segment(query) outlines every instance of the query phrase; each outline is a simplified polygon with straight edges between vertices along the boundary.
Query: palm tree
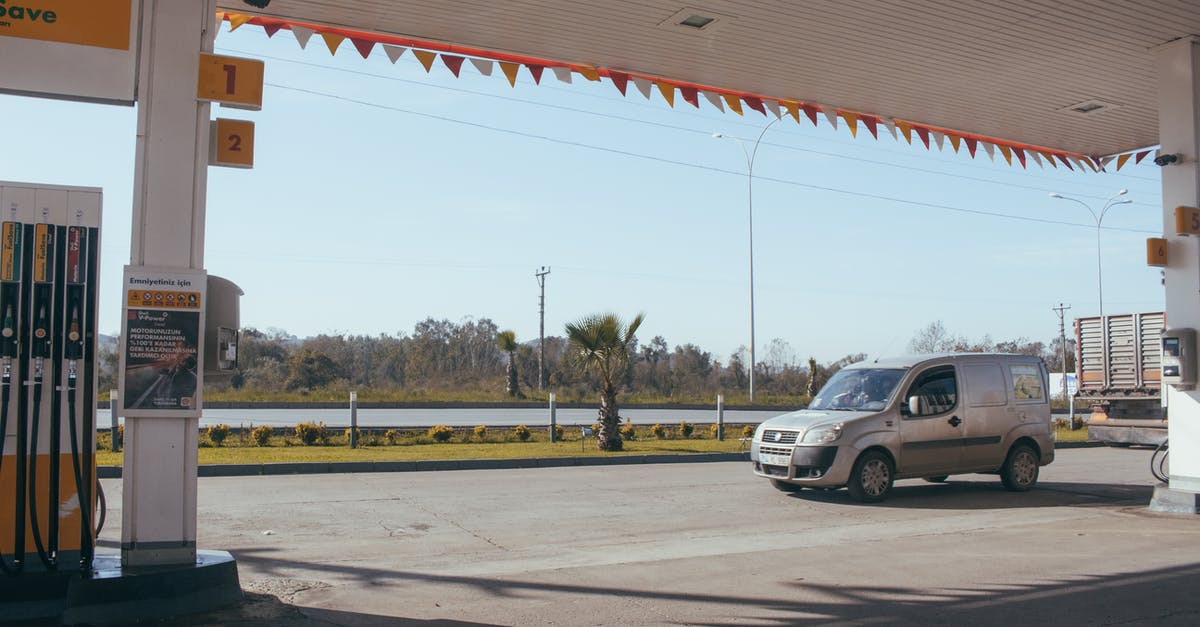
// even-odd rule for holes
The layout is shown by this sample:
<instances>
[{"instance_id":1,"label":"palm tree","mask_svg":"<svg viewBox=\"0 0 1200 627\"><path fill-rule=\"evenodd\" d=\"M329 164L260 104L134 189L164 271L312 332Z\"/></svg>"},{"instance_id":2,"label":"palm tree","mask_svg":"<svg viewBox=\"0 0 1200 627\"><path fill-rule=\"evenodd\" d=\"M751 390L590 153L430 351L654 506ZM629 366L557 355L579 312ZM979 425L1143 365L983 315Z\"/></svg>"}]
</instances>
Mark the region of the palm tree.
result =
<instances>
[{"instance_id":1,"label":"palm tree","mask_svg":"<svg viewBox=\"0 0 1200 627\"><path fill-rule=\"evenodd\" d=\"M616 386L629 360L629 348L645 315L640 313L626 325L613 313L605 313L586 317L564 326L569 344L575 355L576 362L581 369L590 370L599 377L601 386L600 394L598 448L605 451L621 451L624 445L619 431L620 419L616 396Z\"/></svg>"},{"instance_id":2,"label":"palm tree","mask_svg":"<svg viewBox=\"0 0 1200 627\"><path fill-rule=\"evenodd\" d=\"M507 382L506 385L506 390L509 395L515 397L519 395L518 375L515 360L515 352L518 347L516 340L515 332L511 330L507 330L497 333L497 343L500 349L504 351L508 354L508 361L506 369Z\"/></svg>"}]
</instances>

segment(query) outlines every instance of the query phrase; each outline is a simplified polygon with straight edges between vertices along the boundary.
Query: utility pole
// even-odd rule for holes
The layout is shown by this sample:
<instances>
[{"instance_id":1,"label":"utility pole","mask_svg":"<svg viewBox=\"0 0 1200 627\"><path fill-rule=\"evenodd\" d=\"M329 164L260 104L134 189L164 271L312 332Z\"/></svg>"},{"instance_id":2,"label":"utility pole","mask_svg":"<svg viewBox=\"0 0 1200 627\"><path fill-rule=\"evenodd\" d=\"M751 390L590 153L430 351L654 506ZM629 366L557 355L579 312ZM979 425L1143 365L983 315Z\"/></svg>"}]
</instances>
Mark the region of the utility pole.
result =
<instances>
[{"instance_id":1,"label":"utility pole","mask_svg":"<svg viewBox=\"0 0 1200 627\"><path fill-rule=\"evenodd\" d=\"M551 272L549 266L542 266L535 273L540 287L539 308L539 346L538 369L538 389L543 390L546 382L544 362L545 358L544 343L544 324L545 302L545 276Z\"/></svg>"},{"instance_id":2,"label":"utility pole","mask_svg":"<svg viewBox=\"0 0 1200 627\"><path fill-rule=\"evenodd\" d=\"M1057 313L1060 324L1060 338L1062 366L1062 391L1064 398L1068 398L1067 367L1067 349L1065 331L1064 312L1072 307L1060 303L1057 307L1051 308Z\"/></svg>"}]
</instances>

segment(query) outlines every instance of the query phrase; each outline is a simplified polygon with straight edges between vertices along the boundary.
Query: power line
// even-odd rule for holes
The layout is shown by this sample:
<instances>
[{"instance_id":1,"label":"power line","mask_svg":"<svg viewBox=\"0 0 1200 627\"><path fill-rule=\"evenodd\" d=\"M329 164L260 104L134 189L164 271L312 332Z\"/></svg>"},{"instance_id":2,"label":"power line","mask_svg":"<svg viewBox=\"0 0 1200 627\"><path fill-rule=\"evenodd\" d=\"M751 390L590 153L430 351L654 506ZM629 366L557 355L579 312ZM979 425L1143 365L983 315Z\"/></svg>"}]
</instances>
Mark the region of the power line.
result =
<instances>
[{"instance_id":1,"label":"power line","mask_svg":"<svg viewBox=\"0 0 1200 627\"><path fill-rule=\"evenodd\" d=\"M269 82L263 83L272 87L351 103L374 108L402 113L480 129L564 145L592 150L741 177L745 173L705 165L568 140L465 120L342 96L305 88L295 87ZM873 194L805 183L772 177L756 177L757 180L771 182L816 190L956 212L1015 220L1076 227L1096 228L1094 224L1090 225L1064 221L1007 214L904 199L878 194ZM1157 235L1158 231L1115 227L1103 227L1108 230Z\"/></svg>"}]
</instances>

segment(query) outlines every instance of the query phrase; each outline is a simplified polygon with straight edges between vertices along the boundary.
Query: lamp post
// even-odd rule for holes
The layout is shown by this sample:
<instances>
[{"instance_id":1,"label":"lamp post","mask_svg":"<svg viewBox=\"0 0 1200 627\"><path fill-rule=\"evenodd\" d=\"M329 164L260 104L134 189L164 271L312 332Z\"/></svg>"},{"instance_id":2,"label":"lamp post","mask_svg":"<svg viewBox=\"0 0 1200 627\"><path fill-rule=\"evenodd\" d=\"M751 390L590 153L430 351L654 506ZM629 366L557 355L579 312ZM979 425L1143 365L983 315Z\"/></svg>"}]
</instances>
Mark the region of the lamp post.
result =
<instances>
[{"instance_id":1,"label":"lamp post","mask_svg":"<svg viewBox=\"0 0 1200 627\"><path fill-rule=\"evenodd\" d=\"M1054 192L1050 193L1050 197L1075 202L1086 208L1093 217L1096 225L1097 260L1098 302L1099 316L1103 319L1102 273L1100 239L1102 221L1109 209L1116 205L1132 203L1131 199L1116 200L1127 193L1128 189L1120 189L1115 195L1108 199L1099 213L1083 201Z\"/></svg>"},{"instance_id":2,"label":"lamp post","mask_svg":"<svg viewBox=\"0 0 1200 627\"><path fill-rule=\"evenodd\" d=\"M754 298L753 199L753 168L756 155L762 139L768 129L782 118L776 118L765 125L750 150L739 138L732 136L727 136L719 132L713 133L712 137L717 139L726 138L733 140L740 146L745 156L747 167L747 192L749 247L749 296L750 318L750 341L749 354L750 358L749 379L749 395L751 405L755 400L755 321Z\"/></svg>"}]
</instances>

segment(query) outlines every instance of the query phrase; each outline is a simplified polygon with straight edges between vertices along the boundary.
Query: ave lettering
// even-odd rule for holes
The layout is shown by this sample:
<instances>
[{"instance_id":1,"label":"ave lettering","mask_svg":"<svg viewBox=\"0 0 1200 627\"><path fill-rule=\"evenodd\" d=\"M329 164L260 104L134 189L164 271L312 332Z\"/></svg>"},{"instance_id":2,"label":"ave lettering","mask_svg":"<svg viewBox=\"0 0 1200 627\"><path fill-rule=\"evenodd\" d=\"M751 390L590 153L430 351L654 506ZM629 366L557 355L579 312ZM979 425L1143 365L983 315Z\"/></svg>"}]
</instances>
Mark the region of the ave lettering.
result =
<instances>
[{"instance_id":1,"label":"ave lettering","mask_svg":"<svg viewBox=\"0 0 1200 627\"><path fill-rule=\"evenodd\" d=\"M17 5L9 5L7 0L0 0L0 18L7 17L16 20L26 20L30 22L42 22L48 24L52 24L56 22L58 17L55 11Z\"/></svg>"}]
</instances>

